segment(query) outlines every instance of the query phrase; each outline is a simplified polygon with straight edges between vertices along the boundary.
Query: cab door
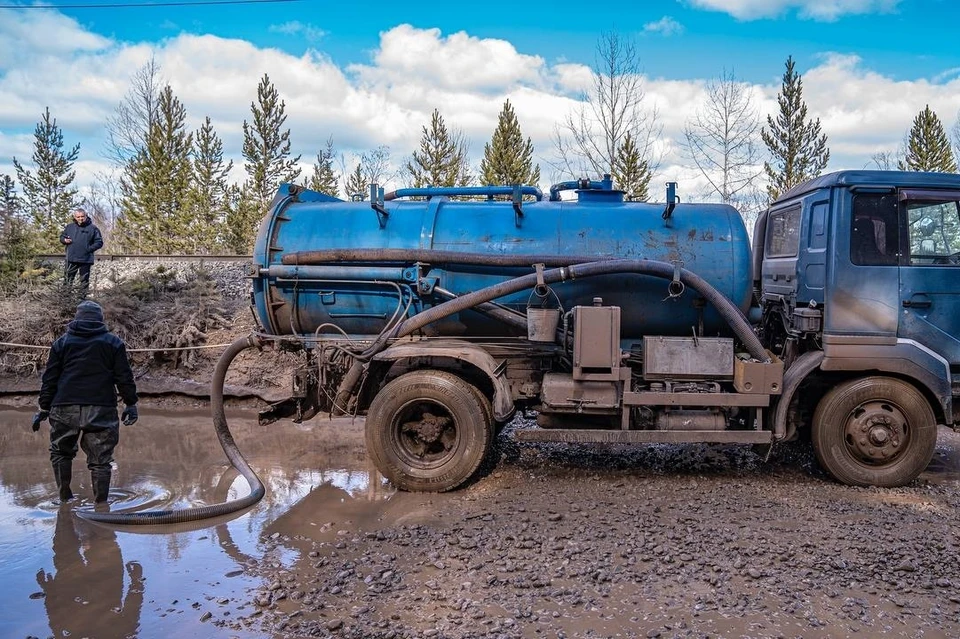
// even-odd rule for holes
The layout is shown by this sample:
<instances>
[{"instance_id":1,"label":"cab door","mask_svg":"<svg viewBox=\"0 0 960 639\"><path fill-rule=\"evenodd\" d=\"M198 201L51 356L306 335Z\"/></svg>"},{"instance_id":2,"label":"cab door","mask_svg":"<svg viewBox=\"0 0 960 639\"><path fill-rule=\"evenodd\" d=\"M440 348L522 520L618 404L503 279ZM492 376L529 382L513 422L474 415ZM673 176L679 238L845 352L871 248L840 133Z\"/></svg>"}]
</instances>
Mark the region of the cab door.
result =
<instances>
[{"instance_id":1,"label":"cab door","mask_svg":"<svg viewBox=\"0 0 960 639\"><path fill-rule=\"evenodd\" d=\"M900 263L900 291L901 309L897 337L914 340L939 354L949 362L954 375L960 373L960 191L946 191L911 189L901 189L899 193L901 220L903 254Z\"/></svg>"}]
</instances>

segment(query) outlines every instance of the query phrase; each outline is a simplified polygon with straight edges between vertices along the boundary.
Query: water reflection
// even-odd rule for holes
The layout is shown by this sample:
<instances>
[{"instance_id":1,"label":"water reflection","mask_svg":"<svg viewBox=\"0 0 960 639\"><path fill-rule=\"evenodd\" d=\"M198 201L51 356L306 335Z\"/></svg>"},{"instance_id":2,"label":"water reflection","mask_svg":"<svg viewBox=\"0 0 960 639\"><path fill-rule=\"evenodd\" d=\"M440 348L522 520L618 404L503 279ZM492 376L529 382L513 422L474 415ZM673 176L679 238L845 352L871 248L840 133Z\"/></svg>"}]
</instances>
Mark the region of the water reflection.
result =
<instances>
[{"instance_id":1,"label":"water reflection","mask_svg":"<svg viewBox=\"0 0 960 639\"><path fill-rule=\"evenodd\" d=\"M30 433L30 411L0 408L0 563L3 567L6 601L0 608L0 637L97 637L263 639L271 635L259 629L249 593L263 587L259 569L265 562L292 565L302 555L297 547L281 547L269 537L274 533L334 536L339 531L386 525L384 518L396 518L393 490L372 469L363 450L362 422L317 420L304 426L283 422L260 428L253 413L231 412L230 425L239 447L268 488L264 500L242 515L190 525L112 528L76 519L76 512L93 507L87 472L75 474L77 501L60 508L48 459L46 431ZM230 467L217 441L207 411L158 411L145 408L137 425L122 430L109 502L112 511L175 508L216 503L247 493L246 481Z\"/></svg>"},{"instance_id":2,"label":"water reflection","mask_svg":"<svg viewBox=\"0 0 960 639\"><path fill-rule=\"evenodd\" d=\"M130 561L125 564L114 531L88 523L74 516L67 504L57 514L53 543L53 572L48 572L41 568L37 573L36 579L44 595L44 602L50 627L55 637L83 636L90 628L109 627L112 637L134 637L138 635L144 592L143 569L137 561Z\"/></svg>"}]
</instances>

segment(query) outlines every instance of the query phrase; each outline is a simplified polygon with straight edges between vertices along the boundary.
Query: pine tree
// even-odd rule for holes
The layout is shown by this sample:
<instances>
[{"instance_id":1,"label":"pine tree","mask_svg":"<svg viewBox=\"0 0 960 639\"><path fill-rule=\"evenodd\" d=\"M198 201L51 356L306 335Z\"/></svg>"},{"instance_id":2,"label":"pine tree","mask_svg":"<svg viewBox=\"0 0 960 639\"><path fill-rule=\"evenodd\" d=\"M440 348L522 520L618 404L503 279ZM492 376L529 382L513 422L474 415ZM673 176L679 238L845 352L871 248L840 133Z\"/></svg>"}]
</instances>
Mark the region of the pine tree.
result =
<instances>
[{"instance_id":1,"label":"pine tree","mask_svg":"<svg viewBox=\"0 0 960 639\"><path fill-rule=\"evenodd\" d=\"M335 154L332 137L327 142L326 148L317 155L317 161L313 166L313 172L307 186L312 190L335 197L339 196L338 179L333 167Z\"/></svg>"},{"instance_id":2,"label":"pine tree","mask_svg":"<svg viewBox=\"0 0 960 639\"><path fill-rule=\"evenodd\" d=\"M250 254L256 231L255 227L264 214L259 205L248 193L244 188L240 187L235 192L235 200L226 215L226 227L224 231L224 239L227 249L237 254Z\"/></svg>"},{"instance_id":3,"label":"pine tree","mask_svg":"<svg viewBox=\"0 0 960 639\"><path fill-rule=\"evenodd\" d=\"M23 192L22 205L32 222L38 235L37 242L39 250L50 252L62 250L58 237L69 220L69 212L81 202L78 191L73 185L75 178L74 164L79 154L80 144L64 153L62 132L47 107L33 134L35 138L32 160L36 170L36 175L27 169L14 157L13 162Z\"/></svg>"},{"instance_id":4,"label":"pine tree","mask_svg":"<svg viewBox=\"0 0 960 639\"><path fill-rule=\"evenodd\" d=\"M614 161L612 176L617 187L624 191L627 199L635 201L647 201L649 197L648 187L652 177L648 164L642 157L641 151L637 145L631 133L627 133L615 156Z\"/></svg>"},{"instance_id":5,"label":"pine tree","mask_svg":"<svg viewBox=\"0 0 960 639\"><path fill-rule=\"evenodd\" d=\"M20 204L20 200L16 192L14 179L10 176L5 174L0 174L0 253L7 253L6 241L8 236L12 231L14 222L19 218Z\"/></svg>"},{"instance_id":6,"label":"pine tree","mask_svg":"<svg viewBox=\"0 0 960 639\"><path fill-rule=\"evenodd\" d=\"M906 157L897 163L900 170L957 173L957 165L948 139L939 117L927 106L915 117L908 139Z\"/></svg>"},{"instance_id":7,"label":"pine tree","mask_svg":"<svg viewBox=\"0 0 960 639\"><path fill-rule=\"evenodd\" d=\"M819 175L827 165L830 155L825 134L821 134L820 120L807 120L807 107L802 98L802 77L794 71L794 62L791 55L787 60L781 91L778 95L779 112L775 121L769 114L767 120L769 131L765 127L761 132L761 136L773 158L773 163L764 163L764 169L769 181L767 189L770 200L775 199L792 187Z\"/></svg>"},{"instance_id":8,"label":"pine tree","mask_svg":"<svg viewBox=\"0 0 960 639\"><path fill-rule=\"evenodd\" d=\"M347 178L345 184L346 198L351 199L356 195L362 195L364 200L369 198L369 184L366 176L363 170L362 162L358 162L353 172Z\"/></svg>"},{"instance_id":9,"label":"pine tree","mask_svg":"<svg viewBox=\"0 0 960 639\"><path fill-rule=\"evenodd\" d=\"M5 174L0 174L0 226L8 220L18 216L20 209L20 198L17 196L14 179L10 176Z\"/></svg>"},{"instance_id":10,"label":"pine tree","mask_svg":"<svg viewBox=\"0 0 960 639\"><path fill-rule=\"evenodd\" d=\"M194 243L193 252L211 253L218 251L224 242L223 233L229 206L229 187L227 176L234 166L232 161L224 162L222 141L214 130L210 118L206 117L204 124L196 133L192 150L193 172L193 183L191 191L192 223L193 227L189 234Z\"/></svg>"},{"instance_id":11,"label":"pine tree","mask_svg":"<svg viewBox=\"0 0 960 639\"><path fill-rule=\"evenodd\" d=\"M435 109L432 114L430 127L423 126L419 152L414 151L411 158L405 166L415 188L430 186L448 187L453 186L467 186L471 181L467 157L468 150L467 145L461 134L449 132L439 111Z\"/></svg>"},{"instance_id":12,"label":"pine tree","mask_svg":"<svg viewBox=\"0 0 960 639\"><path fill-rule=\"evenodd\" d=\"M276 193L280 184L296 181L302 171L297 165L301 156L291 157L290 129L282 130L286 119L284 100L280 100L279 93L265 73L257 87L257 100L251 103L252 123L243 122L244 139L242 153L246 161L244 167L248 177L243 187L239 204L228 219L229 233L232 238L231 248L239 253L248 252L252 247L259 223Z\"/></svg>"},{"instance_id":13,"label":"pine tree","mask_svg":"<svg viewBox=\"0 0 960 639\"><path fill-rule=\"evenodd\" d=\"M6 287L15 282L32 261L35 254L35 240L28 223L20 216L21 201L16 192L16 182L8 175L2 174L0 178L0 286Z\"/></svg>"},{"instance_id":14,"label":"pine tree","mask_svg":"<svg viewBox=\"0 0 960 639\"><path fill-rule=\"evenodd\" d=\"M533 147L531 138L523 139L518 120L511 104L508 98L499 114L498 123L491 140L484 148L484 157L481 161L481 178L484 185L536 185L540 179L540 167L532 163Z\"/></svg>"},{"instance_id":15,"label":"pine tree","mask_svg":"<svg viewBox=\"0 0 960 639\"><path fill-rule=\"evenodd\" d=\"M193 226L189 201L192 176L191 152L192 134L185 131L186 110L167 84L160 93L157 117L150 130L145 147L136 153L127 165L122 182L123 200L121 217L116 224L122 249L130 251L165 253L186 252L194 245L189 235Z\"/></svg>"}]
</instances>

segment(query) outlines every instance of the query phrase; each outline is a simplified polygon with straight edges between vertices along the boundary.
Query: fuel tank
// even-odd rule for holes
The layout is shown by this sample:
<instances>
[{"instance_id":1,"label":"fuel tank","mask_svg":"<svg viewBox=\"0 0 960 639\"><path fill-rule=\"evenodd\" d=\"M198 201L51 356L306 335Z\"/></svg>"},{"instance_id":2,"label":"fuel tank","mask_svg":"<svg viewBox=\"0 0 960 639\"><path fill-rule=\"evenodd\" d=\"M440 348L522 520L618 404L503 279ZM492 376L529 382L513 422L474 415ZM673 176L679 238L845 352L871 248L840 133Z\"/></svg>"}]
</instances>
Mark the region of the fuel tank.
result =
<instances>
[{"instance_id":1,"label":"fuel tank","mask_svg":"<svg viewBox=\"0 0 960 639\"><path fill-rule=\"evenodd\" d=\"M672 263L698 274L746 313L751 293L750 241L738 210L723 204L660 204L629 202L606 180L579 184L573 199L561 199L555 186L546 201L535 187L478 187L463 189L403 189L385 198L373 188L371 201L344 201L292 185L282 185L261 225L253 253L253 306L264 330L275 335L345 333L352 336L375 335L396 318L410 317L448 299L535 271L532 265L546 257L571 263L623 259L649 259ZM713 308L692 288L678 293L668 280L640 274L620 274L555 283L546 298L526 290L494 301L522 313L530 306L572 308L602 298L603 304L621 306L621 335L627 340L649 335L728 334L728 329ZM427 327L426 334L475 337L517 335L517 329L471 309Z\"/></svg>"}]
</instances>

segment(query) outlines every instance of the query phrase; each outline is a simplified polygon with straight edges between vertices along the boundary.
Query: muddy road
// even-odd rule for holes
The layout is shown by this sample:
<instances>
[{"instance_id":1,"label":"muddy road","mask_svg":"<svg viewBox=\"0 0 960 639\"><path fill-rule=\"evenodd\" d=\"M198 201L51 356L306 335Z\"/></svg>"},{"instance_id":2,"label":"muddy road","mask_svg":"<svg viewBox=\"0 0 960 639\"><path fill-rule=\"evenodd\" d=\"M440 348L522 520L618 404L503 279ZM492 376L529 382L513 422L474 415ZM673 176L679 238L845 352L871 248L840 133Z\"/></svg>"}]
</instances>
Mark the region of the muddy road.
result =
<instances>
[{"instance_id":1,"label":"muddy road","mask_svg":"<svg viewBox=\"0 0 960 639\"><path fill-rule=\"evenodd\" d=\"M30 434L28 410L0 410L0 537L8 604L0 607L0 636L179 637L960 637L960 435L942 429L934 462L916 483L900 489L861 489L837 485L820 472L808 447L785 447L766 463L748 448L729 446L585 446L516 444L509 428L499 439L494 460L468 488L445 495L396 493L372 471L363 451L362 422L314 420L303 427L285 422L261 429L250 411L230 413L235 439L268 488L265 500L239 517L192 528L114 529L80 522L71 511L90 508L89 484L80 459L75 467L80 500L65 508L58 507L46 453L46 431ZM144 405L139 424L123 430L110 508L162 508L212 503L246 492L245 482L227 468L205 411L163 410Z\"/></svg>"}]
</instances>

